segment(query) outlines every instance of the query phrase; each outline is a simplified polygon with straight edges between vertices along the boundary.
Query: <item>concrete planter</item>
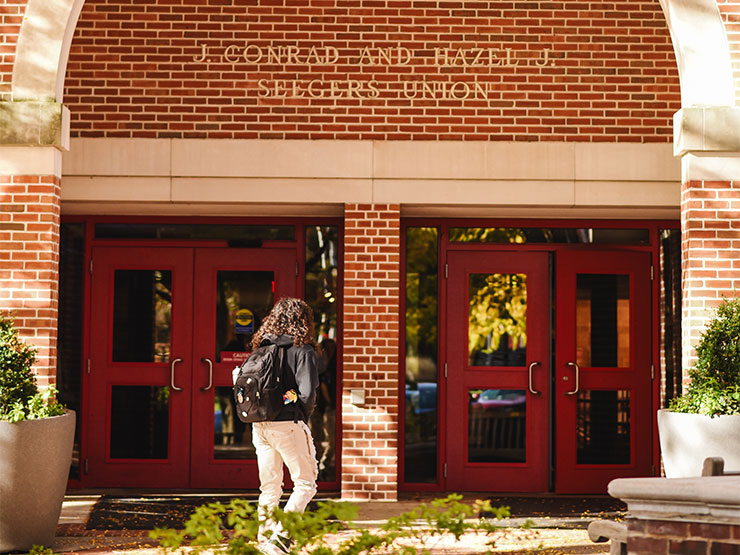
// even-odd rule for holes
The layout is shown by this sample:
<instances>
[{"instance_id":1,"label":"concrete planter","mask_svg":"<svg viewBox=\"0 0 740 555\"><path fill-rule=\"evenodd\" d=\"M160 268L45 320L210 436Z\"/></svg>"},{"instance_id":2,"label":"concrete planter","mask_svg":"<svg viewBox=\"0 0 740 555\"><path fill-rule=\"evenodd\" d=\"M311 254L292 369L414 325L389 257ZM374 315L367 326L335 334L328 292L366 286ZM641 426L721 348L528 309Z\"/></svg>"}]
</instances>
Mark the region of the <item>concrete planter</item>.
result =
<instances>
[{"instance_id":1,"label":"concrete planter","mask_svg":"<svg viewBox=\"0 0 740 555\"><path fill-rule=\"evenodd\" d=\"M679 478L700 476L704 459L708 457L722 457L725 462L725 471L740 471L740 415L719 416L713 418L699 414L677 413L662 408L657 414L660 444L666 478Z\"/></svg>"},{"instance_id":2,"label":"concrete planter","mask_svg":"<svg viewBox=\"0 0 740 555\"><path fill-rule=\"evenodd\" d=\"M0 552L15 551L28 551L34 545L50 546L53 542L67 484L71 461L75 426L75 411L67 411L64 415L55 417L11 423L0 421Z\"/></svg>"}]
</instances>

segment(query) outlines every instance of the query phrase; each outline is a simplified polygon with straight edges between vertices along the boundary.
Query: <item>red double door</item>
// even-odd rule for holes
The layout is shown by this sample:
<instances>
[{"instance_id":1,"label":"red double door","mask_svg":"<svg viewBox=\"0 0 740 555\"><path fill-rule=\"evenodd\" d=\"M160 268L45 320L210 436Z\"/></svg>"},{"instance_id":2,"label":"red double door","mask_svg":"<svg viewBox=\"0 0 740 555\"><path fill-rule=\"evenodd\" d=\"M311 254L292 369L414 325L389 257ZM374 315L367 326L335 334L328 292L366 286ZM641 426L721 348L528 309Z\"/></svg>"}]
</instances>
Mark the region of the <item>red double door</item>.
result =
<instances>
[{"instance_id":1,"label":"red double door","mask_svg":"<svg viewBox=\"0 0 740 555\"><path fill-rule=\"evenodd\" d=\"M284 249L151 248L93 248L93 264L87 397L83 447L85 482L87 486L177 488L253 488L259 484L250 428L235 417L231 385L231 371L245 355L249 340L278 297L296 295L297 277L296 251Z\"/></svg>"},{"instance_id":2,"label":"red double door","mask_svg":"<svg viewBox=\"0 0 740 555\"><path fill-rule=\"evenodd\" d=\"M651 382L651 308L650 254L637 252L558 252L554 258L543 252L456 252L448 253L446 378L444 382L446 490L476 491L543 492L553 487L557 493L605 493L607 483L615 477L650 476L652 455Z\"/></svg>"}]
</instances>

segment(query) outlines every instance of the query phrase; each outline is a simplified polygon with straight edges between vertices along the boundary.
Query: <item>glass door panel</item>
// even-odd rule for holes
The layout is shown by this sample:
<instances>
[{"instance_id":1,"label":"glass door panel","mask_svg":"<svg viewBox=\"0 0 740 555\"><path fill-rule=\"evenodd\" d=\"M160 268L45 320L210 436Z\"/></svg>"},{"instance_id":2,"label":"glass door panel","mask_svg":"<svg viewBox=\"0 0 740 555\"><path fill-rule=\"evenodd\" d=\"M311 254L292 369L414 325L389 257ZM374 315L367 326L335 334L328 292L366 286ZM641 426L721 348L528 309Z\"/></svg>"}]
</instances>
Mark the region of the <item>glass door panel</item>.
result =
<instances>
[{"instance_id":1,"label":"glass door panel","mask_svg":"<svg viewBox=\"0 0 740 555\"><path fill-rule=\"evenodd\" d=\"M193 441L191 479L191 487L236 488L257 488L258 481L255 452L251 440L251 426L241 422L236 415L232 391L232 369L241 363L251 350L251 339L278 298L296 295L296 251L291 249L195 249L194 314L193 339L195 368L192 395L193 410L192 433Z\"/></svg>"},{"instance_id":2,"label":"glass door panel","mask_svg":"<svg viewBox=\"0 0 740 555\"><path fill-rule=\"evenodd\" d=\"M112 350L112 362L169 362L171 346L172 284L172 270L145 270L120 269L114 271Z\"/></svg>"},{"instance_id":3,"label":"glass door panel","mask_svg":"<svg viewBox=\"0 0 740 555\"><path fill-rule=\"evenodd\" d=\"M97 486L186 487L188 483L187 461L190 444L188 429L190 418L190 329L192 318L192 249L94 248L92 254L93 266L92 287L87 448L87 483Z\"/></svg>"},{"instance_id":4,"label":"glass door panel","mask_svg":"<svg viewBox=\"0 0 740 555\"><path fill-rule=\"evenodd\" d=\"M446 435L447 489L472 491L547 491L549 466L547 458L549 317L548 290L548 255L543 253L475 252L449 252L448 258L449 274L447 285L447 378L444 383L447 409Z\"/></svg>"},{"instance_id":5,"label":"glass door panel","mask_svg":"<svg viewBox=\"0 0 740 555\"><path fill-rule=\"evenodd\" d=\"M527 306L527 276L523 274L476 274L469 274L468 293L468 304L469 308L468 331L469 366L522 366L526 360L527 328L526 316Z\"/></svg>"},{"instance_id":6,"label":"glass door panel","mask_svg":"<svg viewBox=\"0 0 740 555\"><path fill-rule=\"evenodd\" d=\"M216 275L215 340L213 347L216 363L230 364L232 368L241 363L251 350L251 340L263 320L268 314L274 303L275 271L230 271L218 271ZM232 388L228 386L219 386L215 388L213 445L214 459L256 460L255 450L251 440L251 424L245 424L238 419Z\"/></svg>"},{"instance_id":7,"label":"glass door panel","mask_svg":"<svg viewBox=\"0 0 740 555\"><path fill-rule=\"evenodd\" d=\"M650 255L646 253L623 252L618 254L593 252L585 253L561 252L557 259L557 291L556 402L556 490L560 493L606 493L606 485L611 479L629 476L649 476L651 472L651 413L651 306Z\"/></svg>"},{"instance_id":8,"label":"glass door panel","mask_svg":"<svg viewBox=\"0 0 740 555\"><path fill-rule=\"evenodd\" d=\"M626 275L602 274L580 274L576 275L576 360L580 367L613 367L628 368L630 363L630 277Z\"/></svg>"},{"instance_id":9,"label":"glass door panel","mask_svg":"<svg viewBox=\"0 0 740 555\"><path fill-rule=\"evenodd\" d=\"M576 412L576 451L576 464L629 464L631 460L631 441L630 418L631 411L629 390L588 390L578 392Z\"/></svg>"},{"instance_id":10,"label":"glass door panel","mask_svg":"<svg viewBox=\"0 0 740 555\"><path fill-rule=\"evenodd\" d=\"M526 462L526 390L485 389L487 390L469 390L468 417L468 462L479 463Z\"/></svg>"}]
</instances>

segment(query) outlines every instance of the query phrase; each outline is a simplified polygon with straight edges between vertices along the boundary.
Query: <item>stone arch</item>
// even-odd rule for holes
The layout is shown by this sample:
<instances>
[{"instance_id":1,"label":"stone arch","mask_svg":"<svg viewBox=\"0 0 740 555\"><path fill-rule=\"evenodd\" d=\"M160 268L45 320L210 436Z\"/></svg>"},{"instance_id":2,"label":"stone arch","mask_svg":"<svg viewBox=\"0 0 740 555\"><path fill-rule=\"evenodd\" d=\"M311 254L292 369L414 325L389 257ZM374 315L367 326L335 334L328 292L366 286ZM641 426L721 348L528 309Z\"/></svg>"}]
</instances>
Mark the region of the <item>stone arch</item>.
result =
<instances>
[{"instance_id":1,"label":"stone arch","mask_svg":"<svg viewBox=\"0 0 740 555\"><path fill-rule=\"evenodd\" d=\"M19 35L12 80L12 99L16 101L28 100L58 102L62 101L64 82L70 46L84 0L28 0L26 11Z\"/></svg>"},{"instance_id":2,"label":"stone arch","mask_svg":"<svg viewBox=\"0 0 740 555\"><path fill-rule=\"evenodd\" d=\"M659 0L665 15L673 43L679 71L682 107L710 106L735 106L735 95L730 50L725 28L717 5L716 0Z\"/></svg>"}]
</instances>

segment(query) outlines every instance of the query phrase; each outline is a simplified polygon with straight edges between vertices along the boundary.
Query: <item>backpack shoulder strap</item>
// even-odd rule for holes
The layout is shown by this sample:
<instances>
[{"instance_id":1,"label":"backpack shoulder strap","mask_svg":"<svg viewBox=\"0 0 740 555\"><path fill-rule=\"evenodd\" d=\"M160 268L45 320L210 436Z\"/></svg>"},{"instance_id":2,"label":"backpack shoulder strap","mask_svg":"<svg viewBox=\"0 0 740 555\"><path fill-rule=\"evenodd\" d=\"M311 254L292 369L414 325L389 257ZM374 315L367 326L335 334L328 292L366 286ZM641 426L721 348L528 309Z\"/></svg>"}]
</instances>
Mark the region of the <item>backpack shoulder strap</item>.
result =
<instances>
[{"instance_id":1,"label":"backpack shoulder strap","mask_svg":"<svg viewBox=\"0 0 740 555\"><path fill-rule=\"evenodd\" d=\"M279 347L276 349L275 356L277 357L278 365L284 384L284 391L287 391L292 388L297 388L297 385L294 373L289 366L287 352L291 345L284 345Z\"/></svg>"}]
</instances>

